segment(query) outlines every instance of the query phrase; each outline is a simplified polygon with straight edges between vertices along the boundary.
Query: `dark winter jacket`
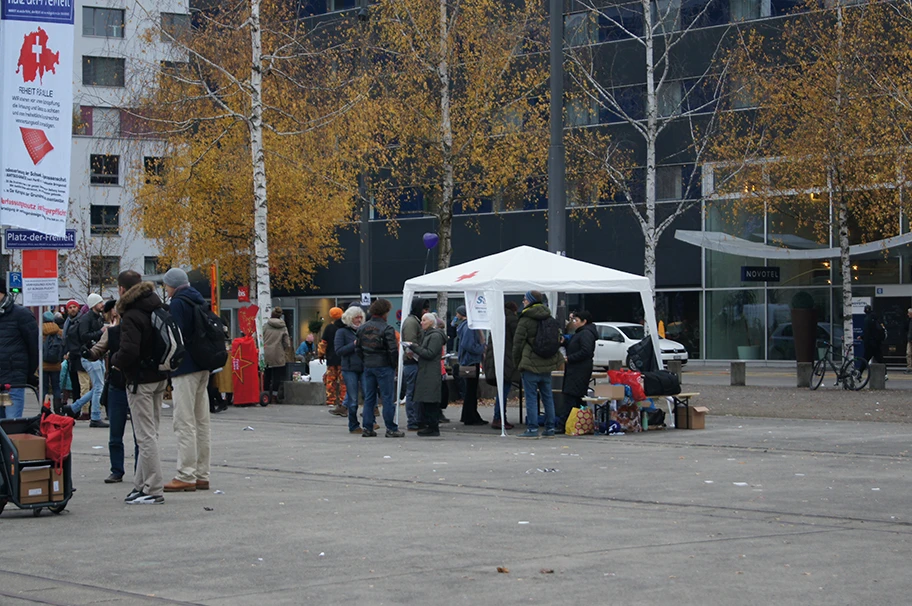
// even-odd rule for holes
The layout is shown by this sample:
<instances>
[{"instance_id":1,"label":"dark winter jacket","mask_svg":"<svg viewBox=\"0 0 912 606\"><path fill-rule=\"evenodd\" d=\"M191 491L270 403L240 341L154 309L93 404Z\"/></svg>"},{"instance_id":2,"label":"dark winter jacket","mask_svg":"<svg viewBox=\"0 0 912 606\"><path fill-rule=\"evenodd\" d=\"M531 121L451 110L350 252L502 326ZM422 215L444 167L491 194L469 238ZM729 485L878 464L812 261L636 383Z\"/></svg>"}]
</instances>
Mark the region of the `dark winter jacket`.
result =
<instances>
[{"instance_id":1,"label":"dark winter jacket","mask_svg":"<svg viewBox=\"0 0 912 606\"><path fill-rule=\"evenodd\" d=\"M907 330L907 341L912 342L912 319L908 319Z\"/></svg>"},{"instance_id":2,"label":"dark winter jacket","mask_svg":"<svg viewBox=\"0 0 912 606\"><path fill-rule=\"evenodd\" d=\"M336 351L335 340L335 336L338 330L342 328L344 324L340 318L326 327L323 333L322 340L326 341L325 358L327 366L340 366L342 362L340 357Z\"/></svg>"},{"instance_id":3,"label":"dark winter jacket","mask_svg":"<svg viewBox=\"0 0 912 606\"><path fill-rule=\"evenodd\" d=\"M357 353L355 344L357 337L356 330L352 327L344 325L335 332L334 343L334 348L341 361L341 367L343 372L354 372L359 373L363 372L364 365L361 359Z\"/></svg>"},{"instance_id":4,"label":"dark winter jacket","mask_svg":"<svg viewBox=\"0 0 912 606\"><path fill-rule=\"evenodd\" d=\"M193 336L194 326L194 305L206 306L205 300L196 289L189 285L178 288L171 297L169 305L169 312L180 330L184 341L186 352L180 365L171 374L172 378L179 376L207 370L194 361L190 352L189 344Z\"/></svg>"},{"instance_id":5,"label":"dark winter jacket","mask_svg":"<svg viewBox=\"0 0 912 606\"><path fill-rule=\"evenodd\" d=\"M467 319L460 320L457 318L456 323L457 334L459 339L458 346L458 361L460 366L470 366L474 364L479 364L483 361L484 347L484 343L478 331L469 328Z\"/></svg>"},{"instance_id":6,"label":"dark winter jacket","mask_svg":"<svg viewBox=\"0 0 912 606\"><path fill-rule=\"evenodd\" d=\"M365 368L391 367L395 369L398 365L398 345L394 329L386 321L383 317L373 316L357 330L357 339L356 352L361 358Z\"/></svg>"},{"instance_id":7,"label":"dark winter jacket","mask_svg":"<svg viewBox=\"0 0 912 606\"><path fill-rule=\"evenodd\" d=\"M540 322L551 315L550 309L539 303L535 303L523 309L520 315L514 340L513 353L514 362L518 370L539 374L549 373L560 368L563 362L563 358L559 351L550 358L544 359L535 354L531 347L537 334Z\"/></svg>"},{"instance_id":8,"label":"dark winter jacket","mask_svg":"<svg viewBox=\"0 0 912 606\"><path fill-rule=\"evenodd\" d=\"M594 325L588 323L579 328L566 345L567 361L565 367L561 393L581 398L587 394L588 388L592 373L594 352L598 334Z\"/></svg>"},{"instance_id":9,"label":"dark winter jacket","mask_svg":"<svg viewBox=\"0 0 912 606\"><path fill-rule=\"evenodd\" d=\"M420 318L414 314L410 314L402 323L401 334L401 341L411 343L419 343L421 340L421 335ZM404 358L404 364L418 364L417 355L409 351Z\"/></svg>"},{"instance_id":10,"label":"dark winter jacket","mask_svg":"<svg viewBox=\"0 0 912 606\"><path fill-rule=\"evenodd\" d=\"M25 385L30 377L34 375L38 367L38 325L33 315L26 309L18 305L14 304L11 296L6 295L0 303L0 384Z\"/></svg>"},{"instance_id":11,"label":"dark winter jacket","mask_svg":"<svg viewBox=\"0 0 912 606\"><path fill-rule=\"evenodd\" d=\"M84 347L90 346L101 338L104 326L104 320L101 315L92 310L90 310L80 318L76 326L76 330L80 353Z\"/></svg>"},{"instance_id":12,"label":"dark winter jacket","mask_svg":"<svg viewBox=\"0 0 912 606\"><path fill-rule=\"evenodd\" d=\"M442 377L440 360L446 343L446 335L442 329L431 328L424 332L420 343L412 342L409 347L411 351L415 353L418 359L418 369L415 386L414 399L417 402L438 404L441 399L441 389Z\"/></svg>"},{"instance_id":13,"label":"dark winter jacket","mask_svg":"<svg viewBox=\"0 0 912 606\"><path fill-rule=\"evenodd\" d=\"M875 346L879 346L884 339L884 329L882 323L874 312L870 312L865 315L862 335L863 341L867 344Z\"/></svg>"},{"instance_id":14,"label":"dark winter jacket","mask_svg":"<svg viewBox=\"0 0 912 606\"><path fill-rule=\"evenodd\" d=\"M90 360L94 360L103 359L106 355L109 361L110 361L120 348L120 333L121 329L120 325L109 326L103 333L100 339L98 340L85 357ZM108 363L108 375L107 379L111 386L121 389L126 389L126 382L122 372Z\"/></svg>"},{"instance_id":15,"label":"dark winter jacket","mask_svg":"<svg viewBox=\"0 0 912 606\"><path fill-rule=\"evenodd\" d=\"M515 367L513 356L513 350L516 330L518 322L518 317L513 311L506 311L505 324L504 363L503 371L506 378L505 384L517 382L521 380L521 375ZM490 385L496 385L496 374L494 360L493 343L493 339L490 339L486 346L483 364L483 369L486 382Z\"/></svg>"},{"instance_id":16,"label":"dark winter jacket","mask_svg":"<svg viewBox=\"0 0 912 606\"><path fill-rule=\"evenodd\" d=\"M68 317L65 322L63 336L65 343L66 350L69 355L69 366L72 371L74 363L76 366L76 370L82 370L81 361L81 354L82 344L79 338L79 323L85 314L79 314L74 317Z\"/></svg>"},{"instance_id":17,"label":"dark winter jacket","mask_svg":"<svg viewBox=\"0 0 912 606\"><path fill-rule=\"evenodd\" d=\"M155 354L156 338L151 321L151 312L162 306L162 301L155 292L155 286L150 282L142 282L129 289L118 301L116 308L121 318L120 347L111 360L111 365L123 372L127 385L155 383L166 380L169 375L159 371L156 364L151 361Z\"/></svg>"}]
</instances>

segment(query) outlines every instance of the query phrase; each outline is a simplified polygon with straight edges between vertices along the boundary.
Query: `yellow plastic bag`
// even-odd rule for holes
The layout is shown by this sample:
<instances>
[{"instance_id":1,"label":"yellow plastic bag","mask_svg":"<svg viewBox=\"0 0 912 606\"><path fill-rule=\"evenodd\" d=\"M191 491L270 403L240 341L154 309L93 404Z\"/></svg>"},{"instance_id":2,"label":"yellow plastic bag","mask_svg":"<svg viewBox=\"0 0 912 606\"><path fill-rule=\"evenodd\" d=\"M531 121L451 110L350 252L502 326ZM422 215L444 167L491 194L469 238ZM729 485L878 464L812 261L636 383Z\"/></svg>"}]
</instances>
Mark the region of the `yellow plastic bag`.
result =
<instances>
[{"instance_id":1,"label":"yellow plastic bag","mask_svg":"<svg viewBox=\"0 0 912 606\"><path fill-rule=\"evenodd\" d=\"M565 434L569 436L578 436L592 434L594 433L594 418L593 411L587 407L581 408L572 408L565 427Z\"/></svg>"}]
</instances>

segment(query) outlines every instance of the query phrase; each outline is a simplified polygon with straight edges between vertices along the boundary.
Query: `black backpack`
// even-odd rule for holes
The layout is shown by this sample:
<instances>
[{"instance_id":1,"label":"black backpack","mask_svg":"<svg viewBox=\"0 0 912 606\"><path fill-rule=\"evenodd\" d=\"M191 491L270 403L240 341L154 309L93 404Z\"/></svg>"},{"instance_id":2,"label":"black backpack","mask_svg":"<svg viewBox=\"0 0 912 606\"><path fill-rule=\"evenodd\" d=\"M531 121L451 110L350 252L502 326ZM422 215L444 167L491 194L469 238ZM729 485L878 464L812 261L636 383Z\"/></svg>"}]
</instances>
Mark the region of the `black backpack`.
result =
<instances>
[{"instance_id":1,"label":"black backpack","mask_svg":"<svg viewBox=\"0 0 912 606\"><path fill-rule=\"evenodd\" d=\"M149 358L141 362L141 366L147 368L154 368L161 372L171 372L179 367L186 353L181 332L170 313L163 308L159 307L151 311L150 318L153 329L155 345L154 352Z\"/></svg>"},{"instance_id":2,"label":"black backpack","mask_svg":"<svg viewBox=\"0 0 912 606\"><path fill-rule=\"evenodd\" d=\"M557 354L560 348L561 334L561 328L559 323L553 316L549 316L539 322L538 331L531 345L533 352L539 357L547 359L552 357Z\"/></svg>"},{"instance_id":3,"label":"black backpack","mask_svg":"<svg viewBox=\"0 0 912 606\"><path fill-rule=\"evenodd\" d=\"M64 354L66 353L66 347L63 339L59 333L46 336L43 345L43 363L56 364L62 363Z\"/></svg>"},{"instance_id":4,"label":"black backpack","mask_svg":"<svg viewBox=\"0 0 912 606\"><path fill-rule=\"evenodd\" d=\"M201 368L211 371L223 368L228 359L228 353L225 346L226 338L221 318L211 311L198 304L188 302L193 310L193 333L187 340L187 348L192 359Z\"/></svg>"}]
</instances>

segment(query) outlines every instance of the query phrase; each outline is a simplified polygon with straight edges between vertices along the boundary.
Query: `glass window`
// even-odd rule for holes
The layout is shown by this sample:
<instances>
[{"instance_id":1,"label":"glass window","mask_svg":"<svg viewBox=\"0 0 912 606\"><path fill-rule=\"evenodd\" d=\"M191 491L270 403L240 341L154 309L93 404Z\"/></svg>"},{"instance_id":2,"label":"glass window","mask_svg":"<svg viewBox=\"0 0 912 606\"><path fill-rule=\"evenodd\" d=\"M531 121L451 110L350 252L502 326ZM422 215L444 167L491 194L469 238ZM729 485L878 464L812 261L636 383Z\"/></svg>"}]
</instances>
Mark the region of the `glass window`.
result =
<instances>
[{"instance_id":1,"label":"glass window","mask_svg":"<svg viewBox=\"0 0 912 606\"><path fill-rule=\"evenodd\" d=\"M344 10L356 8L358 0L327 0L327 11L339 11Z\"/></svg>"},{"instance_id":2,"label":"glass window","mask_svg":"<svg viewBox=\"0 0 912 606\"><path fill-rule=\"evenodd\" d=\"M163 12L161 15L161 41L167 42L184 38L190 33L190 17L188 14L174 13L167 13Z\"/></svg>"},{"instance_id":3,"label":"glass window","mask_svg":"<svg viewBox=\"0 0 912 606\"><path fill-rule=\"evenodd\" d=\"M156 256L144 256L143 275L151 275L159 273L158 269L159 267L159 258Z\"/></svg>"},{"instance_id":4,"label":"glass window","mask_svg":"<svg viewBox=\"0 0 912 606\"><path fill-rule=\"evenodd\" d=\"M682 198L682 166L661 166L656 168L656 196L657 200L678 200Z\"/></svg>"},{"instance_id":5,"label":"glass window","mask_svg":"<svg viewBox=\"0 0 912 606\"><path fill-rule=\"evenodd\" d=\"M91 114L92 118L92 132L93 136L102 137L118 137L121 132L121 117L120 110L114 108L94 107Z\"/></svg>"},{"instance_id":6,"label":"glass window","mask_svg":"<svg viewBox=\"0 0 912 606\"><path fill-rule=\"evenodd\" d=\"M91 235L116 235L119 231L119 206L101 205L91 205L90 210L91 227L90 229Z\"/></svg>"},{"instance_id":7,"label":"glass window","mask_svg":"<svg viewBox=\"0 0 912 606\"><path fill-rule=\"evenodd\" d=\"M594 43L597 38L597 32L596 21L592 12L583 12L581 13L575 13L566 15L564 19L564 37L567 45L572 47L581 46L586 46Z\"/></svg>"},{"instance_id":8,"label":"glass window","mask_svg":"<svg viewBox=\"0 0 912 606\"><path fill-rule=\"evenodd\" d=\"M90 183L94 185L119 185L119 156L115 155L101 154L92 154L90 157Z\"/></svg>"},{"instance_id":9,"label":"glass window","mask_svg":"<svg viewBox=\"0 0 912 606\"><path fill-rule=\"evenodd\" d=\"M667 117L679 114L681 110L682 99L681 82L677 81L665 82L656 92L656 98L658 115L662 117Z\"/></svg>"},{"instance_id":10,"label":"glass window","mask_svg":"<svg viewBox=\"0 0 912 606\"><path fill-rule=\"evenodd\" d=\"M763 289L707 291L706 335L707 359L764 359L765 333L764 328L765 304Z\"/></svg>"},{"instance_id":11,"label":"glass window","mask_svg":"<svg viewBox=\"0 0 912 606\"><path fill-rule=\"evenodd\" d=\"M112 256L92 256L90 262L90 276L91 286L97 293L116 284L116 280L117 276L120 272L120 258Z\"/></svg>"},{"instance_id":12,"label":"glass window","mask_svg":"<svg viewBox=\"0 0 912 606\"><path fill-rule=\"evenodd\" d=\"M611 41L628 39L632 36L639 37L643 35L643 12L639 3L605 7L601 9L599 17L599 40L604 41Z\"/></svg>"},{"instance_id":13,"label":"glass window","mask_svg":"<svg viewBox=\"0 0 912 606\"><path fill-rule=\"evenodd\" d=\"M730 201L718 201L706 205L706 231L725 233L752 242L763 242L764 234L764 221L763 217L749 211ZM764 259L731 254L706 249L706 287L721 287L747 286L751 283L741 283L741 266L762 266L766 264Z\"/></svg>"},{"instance_id":14,"label":"glass window","mask_svg":"<svg viewBox=\"0 0 912 606\"><path fill-rule=\"evenodd\" d=\"M124 38L124 17L125 11L122 9L100 8L92 7L83 7L82 12L83 24L82 29L83 36L92 36Z\"/></svg>"},{"instance_id":15,"label":"glass window","mask_svg":"<svg viewBox=\"0 0 912 606\"><path fill-rule=\"evenodd\" d=\"M653 0L652 5L653 21L656 33L661 34L674 32L680 28L681 6L681 0Z\"/></svg>"},{"instance_id":16,"label":"glass window","mask_svg":"<svg viewBox=\"0 0 912 606\"><path fill-rule=\"evenodd\" d=\"M125 60L121 58L105 57L83 56L82 66L83 70L83 74L82 81L84 85L91 86L99 86L124 87L124 76Z\"/></svg>"},{"instance_id":17,"label":"glass window","mask_svg":"<svg viewBox=\"0 0 912 606\"><path fill-rule=\"evenodd\" d=\"M816 325L816 340L835 343L842 342L842 326L831 326L830 288L805 289L783 288L770 288L767 292L768 302L767 308L769 339L767 346L767 355L769 360L795 360L795 348L794 344L795 322L808 321L804 316L795 316L792 312L796 296L810 295L814 301L812 317Z\"/></svg>"},{"instance_id":18,"label":"glass window","mask_svg":"<svg viewBox=\"0 0 912 606\"><path fill-rule=\"evenodd\" d=\"M597 124L599 113L599 107L597 102L587 96L572 98L567 104L566 108L567 116L567 126L584 126Z\"/></svg>"},{"instance_id":19,"label":"glass window","mask_svg":"<svg viewBox=\"0 0 912 606\"><path fill-rule=\"evenodd\" d=\"M771 16L772 7L771 0L730 0L730 12L732 21L741 21L754 19Z\"/></svg>"},{"instance_id":20,"label":"glass window","mask_svg":"<svg viewBox=\"0 0 912 606\"><path fill-rule=\"evenodd\" d=\"M160 157L151 157L147 156L143 158L143 168L145 176L145 183L148 184L155 182L159 182L163 176L164 172L164 158Z\"/></svg>"},{"instance_id":21,"label":"glass window","mask_svg":"<svg viewBox=\"0 0 912 606\"><path fill-rule=\"evenodd\" d=\"M645 89L641 86L629 86L631 87L616 88L611 92L612 97L620 110L614 110L604 106L600 121L607 124L613 123L625 122L628 118L632 120L641 120L645 118Z\"/></svg>"},{"instance_id":22,"label":"glass window","mask_svg":"<svg viewBox=\"0 0 912 606\"><path fill-rule=\"evenodd\" d=\"M645 327L638 325L627 325L618 327L620 331L624 333L628 339L632 339L637 341L642 340L645 336Z\"/></svg>"},{"instance_id":23,"label":"glass window","mask_svg":"<svg viewBox=\"0 0 912 606\"><path fill-rule=\"evenodd\" d=\"M665 338L682 344L688 353L689 359L698 359L702 358L700 330L702 298L702 293L698 291L658 291L656 295L656 313L657 321L663 321L665 328Z\"/></svg>"},{"instance_id":24,"label":"glass window","mask_svg":"<svg viewBox=\"0 0 912 606\"><path fill-rule=\"evenodd\" d=\"M613 341L622 341L621 335L619 331L613 327L607 326L598 325L597 327L599 338L600 340Z\"/></svg>"}]
</instances>

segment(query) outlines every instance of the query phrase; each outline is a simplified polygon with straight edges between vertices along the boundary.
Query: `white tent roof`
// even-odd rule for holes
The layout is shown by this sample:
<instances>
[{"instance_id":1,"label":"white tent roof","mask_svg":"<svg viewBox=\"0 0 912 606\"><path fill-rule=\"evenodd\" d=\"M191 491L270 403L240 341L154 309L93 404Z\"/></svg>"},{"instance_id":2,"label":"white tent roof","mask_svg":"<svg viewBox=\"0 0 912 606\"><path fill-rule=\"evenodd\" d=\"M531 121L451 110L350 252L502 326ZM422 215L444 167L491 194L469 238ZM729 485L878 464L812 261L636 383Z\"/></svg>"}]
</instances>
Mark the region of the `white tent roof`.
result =
<instances>
[{"instance_id":1,"label":"white tent roof","mask_svg":"<svg viewBox=\"0 0 912 606\"><path fill-rule=\"evenodd\" d=\"M550 294L549 301L555 301L554 293L639 293L643 305L646 324L650 334L658 336L652 297L648 278L576 260L527 246L521 246L503 252L474 260L406 281L403 289L402 310L409 310L414 293L446 292L483 293L489 313L498 388L498 393L503 394L502 374L505 342L504 293L524 293L530 290L543 291ZM401 391L403 353L400 349L398 389L397 394ZM653 342L658 363L662 364L658 337ZM501 399L501 414L505 404Z\"/></svg>"},{"instance_id":2,"label":"white tent roof","mask_svg":"<svg viewBox=\"0 0 912 606\"><path fill-rule=\"evenodd\" d=\"M576 293L589 292L599 292L604 293L649 291L648 278L565 257L528 246L521 246L408 280L404 287L412 292L467 291L497 290L503 293L524 293L531 289L543 291Z\"/></svg>"}]
</instances>

